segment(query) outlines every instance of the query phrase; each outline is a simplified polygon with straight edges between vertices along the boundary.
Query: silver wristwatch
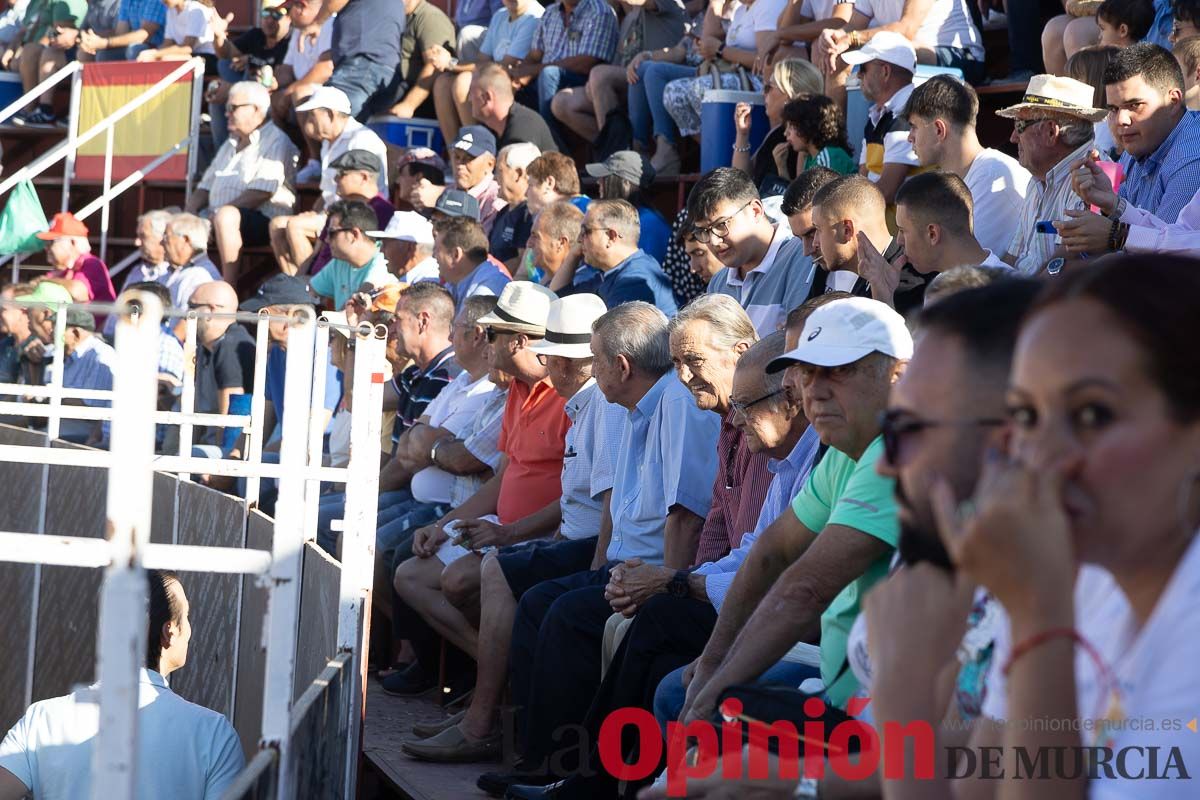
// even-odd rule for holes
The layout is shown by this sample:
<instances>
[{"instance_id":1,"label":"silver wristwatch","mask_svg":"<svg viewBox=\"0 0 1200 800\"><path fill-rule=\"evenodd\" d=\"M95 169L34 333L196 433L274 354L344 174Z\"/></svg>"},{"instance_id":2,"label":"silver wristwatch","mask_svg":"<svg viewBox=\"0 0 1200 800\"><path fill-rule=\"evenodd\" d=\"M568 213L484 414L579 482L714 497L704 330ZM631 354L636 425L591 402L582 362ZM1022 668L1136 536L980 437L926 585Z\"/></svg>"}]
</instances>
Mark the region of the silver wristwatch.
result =
<instances>
[{"instance_id":1,"label":"silver wristwatch","mask_svg":"<svg viewBox=\"0 0 1200 800\"><path fill-rule=\"evenodd\" d=\"M818 800L819 796L819 782L817 778L805 777L801 779L796 788L793 796L798 799L803 800Z\"/></svg>"},{"instance_id":2,"label":"silver wristwatch","mask_svg":"<svg viewBox=\"0 0 1200 800\"><path fill-rule=\"evenodd\" d=\"M450 437L443 437L435 441L431 447L430 456L430 462L433 466L437 467L436 457L439 447L445 442L449 441Z\"/></svg>"},{"instance_id":3,"label":"silver wristwatch","mask_svg":"<svg viewBox=\"0 0 1200 800\"><path fill-rule=\"evenodd\" d=\"M1128 204L1126 199L1119 196L1112 212L1107 218L1114 221L1119 221L1125 212Z\"/></svg>"}]
</instances>

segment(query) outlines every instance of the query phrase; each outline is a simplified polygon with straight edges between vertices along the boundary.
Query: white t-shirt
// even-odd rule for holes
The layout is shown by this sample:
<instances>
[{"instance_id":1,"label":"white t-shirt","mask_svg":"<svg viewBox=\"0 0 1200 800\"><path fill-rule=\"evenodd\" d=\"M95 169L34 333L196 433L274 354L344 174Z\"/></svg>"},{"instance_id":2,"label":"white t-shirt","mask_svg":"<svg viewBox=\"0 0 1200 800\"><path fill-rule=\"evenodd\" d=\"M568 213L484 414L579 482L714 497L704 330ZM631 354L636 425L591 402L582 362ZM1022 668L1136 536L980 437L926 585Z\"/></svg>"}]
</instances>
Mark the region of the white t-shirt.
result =
<instances>
[{"instance_id":1,"label":"white t-shirt","mask_svg":"<svg viewBox=\"0 0 1200 800\"><path fill-rule=\"evenodd\" d=\"M1118 752L1126 748L1157 748L1157 775L1163 775L1174 747L1192 780L1177 780L1179 772L1166 771L1167 780L1123 780L1118 774L1110 781L1103 774L1089 786L1089 800L1193 800L1200 795L1200 736L1185 728L1200 708L1200 682L1197 678L1200 654L1200 539L1196 535L1146 623L1139 629L1129 601L1110 573L1094 566L1081 567L1075 588L1076 628L1094 647L1120 687L1120 708L1126 723L1109 729L1097 724L1109 714L1113 694L1089 655L1080 647L1076 648L1077 713L1086 726L1081 733L1083 746L1107 746ZM998 636L983 709L986 715L999 720L1007 717L1006 683L1001 668L1007 661L1012 648L1010 626L1006 623ZM1149 769L1150 750L1128 750L1127 774Z\"/></svg>"},{"instance_id":2,"label":"white t-shirt","mask_svg":"<svg viewBox=\"0 0 1200 800\"><path fill-rule=\"evenodd\" d=\"M301 79L309 73L316 65L322 54L329 52L332 46L332 38L333 26L332 19L322 26L315 44L307 42L303 53L299 48L299 41L302 35L300 31L294 29L290 32L288 47L282 63L290 66L296 79Z\"/></svg>"},{"instance_id":3,"label":"white t-shirt","mask_svg":"<svg viewBox=\"0 0 1200 800\"><path fill-rule=\"evenodd\" d=\"M167 8L164 32L164 45L174 44L182 45L187 37L195 37L197 42L193 49L194 54L216 54L213 44L214 36L211 23L211 14L215 13L214 9L195 0L188 0L180 11Z\"/></svg>"},{"instance_id":4,"label":"white t-shirt","mask_svg":"<svg viewBox=\"0 0 1200 800\"><path fill-rule=\"evenodd\" d=\"M1010 270L1014 268L1005 262L993 251L989 249L987 251L987 257L981 262L979 266L1000 268Z\"/></svg>"},{"instance_id":5,"label":"white t-shirt","mask_svg":"<svg viewBox=\"0 0 1200 800\"><path fill-rule=\"evenodd\" d=\"M965 0L935 0L914 38L914 44L928 48L947 46L970 51L981 62L984 57L981 34L974 24ZM902 17L906 0L854 0L855 11L869 18L869 27L877 27L898 22Z\"/></svg>"},{"instance_id":6,"label":"white t-shirt","mask_svg":"<svg viewBox=\"0 0 1200 800\"><path fill-rule=\"evenodd\" d=\"M801 11L802 15L816 21L819 21L831 18L835 7L841 3L849 0L803 0Z\"/></svg>"},{"instance_id":7,"label":"white t-shirt","mask_svg":"<svg viewBox=\"0 0 1200 800\"><path fill-rule=\"evenodd\" d=\"M486 374L478 379L472 379L468 372L462 371L428 405L426 411L431 426L445 428L457 436L465 430L482 407L494 386ZM410 486L413 496L418 502L445 504L450 503L450 487L456 476L437 467L431 466L421 470L413 476Z\"/></svg>"},{"instance_id":8,"label":"white t-shirt","mask_svg":"<svg viewBox=\"0 0 1200 800\"><path fill-rule=\"evenodd\" d=\"M386 168L379 176L378 185L380 194L388 195L387 176L387 149L385 144L375 132L353 118L348 118L340 136L331 142L325 141L321 143L321 158L322 172L320 186L326 209L337 200L336 185L336 171L331 165L342 154L353 149L361 149L366 150L378 156Z\"/></svg>"},{"instance_id":9,"label":"white t-shirt","mask_svg":"<svg viewBox=\"0 0 1200 800\"><path fill-rule=\"evenodd\" d=\"M989 148L981 151L971 164L964 181L971 193L974 205L974 233L982 247L1004 254L1018 224L1031 175L1017 160L998 150Z\"/></svg>"},{"instance_id":10,"label":"white t-shirt","mask_svg":"<svg viewBox=\"0 0 1200 800\"><path fill-rule=\"evenodd\" d=\"M756 49L755 32L776 30L780 15L787 4L787 0L756 0L749 6L735 2L730 24L726 34L725 42L727 46L752 51Z\"/></svg>"},{"instance_id":11,"label":"white t-shirt","mask_svg":"<svg viewBox=\"0 0 1200 800\"><path fill-rule=\"evenodd\" d=\"M137 798L170 798L174 800L218 800L244 766L243 748L233 727L223 715L185 700L171 691L161 674L142 668L138 688ZM92 800L92 785L90 780L93 743L99 731L99 694L95 686L68 695L33 703L0 744L0 764L29 788L33 797L60 800Z\"/></svg>"}]
</instances>

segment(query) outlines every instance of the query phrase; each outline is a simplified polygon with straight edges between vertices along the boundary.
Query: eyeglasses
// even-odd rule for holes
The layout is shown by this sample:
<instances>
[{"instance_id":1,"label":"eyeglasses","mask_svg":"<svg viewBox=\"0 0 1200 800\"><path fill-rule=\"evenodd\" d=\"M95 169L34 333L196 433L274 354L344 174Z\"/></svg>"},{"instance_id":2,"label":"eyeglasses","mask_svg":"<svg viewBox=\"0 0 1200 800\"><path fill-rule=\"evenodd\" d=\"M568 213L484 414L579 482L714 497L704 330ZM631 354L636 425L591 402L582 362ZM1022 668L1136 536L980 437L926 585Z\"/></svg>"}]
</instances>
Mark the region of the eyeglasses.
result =
<instances>
[{"instance_id":1,"label":"eyeglasses","mask_svg":"<svg viewBox=\"0 0 1200 800\"><path fill-rule=\"evenodd\" d=\"M261 17L266 18L271 18L277 20L282 19L287 13L278 9L268 9L261 12Z\"/></svg>"},{"instance_id":2,"label":"eyeglasses","mask_svg":"<svg viewBox=\"0 0 1200 800\"><path fill-rule=\"evenodd\" d=\"M611 230L610 228L598 226L594 227L585 226L580 227L580 233L578 237L578 241L582 242L585 237L596 231L606 231Z\"/></svg>"},{"instance_id":3,"label":"eyeglasses","mask_svg":"<svg viewBox=\"0 0 1200 800\"><path fill-rule=\"evenodd\" d=\"M494 343L500 335L508 335L512 333L511 331L500 330L490 326L486 328L486 338L489 343Z\"/></svg>"},{"instance_id":4,"label":"eyeglasses","mask_svg":"<svg viewBox=\"0 0 1200 800\"><path fill-rule=\"evenodd\" d=\"M213 310L217 308L215 304L207 303L192 302L188 301L187 306L188 310L207 309Z\"/></svg>"},{"instance_id":5,"label":"eyeglasses","mask_svg":"<svg viewBox=\"0 0 1200 800\"><path fill-rule=\"evenodd\" d=\"M236 112L237 109L244 107L255 107L255 104L251 103L242 103L238 104L227 104L226 107L229 113Z\"/></svg>"},{"instance_id":6,"label":"eyeglasses","mask_svg":"<svg viewBox=\"0 0 1200 800\"><path fill-rule=\"evenodd\" d=\"M536 358L538 362L541 366L547 366L549 355L542 353L536 354Z\"/></svg>"},{"instance_id":7,"label":"eyeglasses","mask_svg":"<svg viewBox=\"0 0 1200 800\"><path fill-rule=\"evenodd\" d=\"M1016 120L1014 123L1014 129L1018 135L1022 134L1031 126L1047 121L1050 118L1039 118L1041 119L1025 120Z\"/></svg>"},{"instance_id":8,"label":"eyeglasses","mask_svg":"<svg viewBox=\"0 0 1200 800\"><path fill-rule=\"evenodd\" d=\"M328 236L331 237L341 233L352 232L358 229L351 227L339 227L337 228L331 228L328 233Z\"/></svg>"},{"instance_id":9,"label":"eyeglasses","mask_svg":"<svg viewBox=\"0 0 1200 800\"><path fill-rule=\"evenodd\" d=\"M700 243L707 244L711 241L712 235L716 235L723 238L729 234L729 225L733 218L739 214L753 202L753 200L749 200L735 212L707 226L694 226L693 237Z\"/></svg>"},{"instance_id":10,"label":"eyeglasses","mask_svg":"<svg viewBox=\"0 0 1200 800\"><path fill-rule=\"evenodd\" d=\"M904 411L894 409L883 412L880 416L880 424L886 461L893 465L898 463L900 448L904 437L914 435L930 428L956 426L999 427L1007 424L1006 420L995 418L970 418L959 420L924 420L910 416Z\"/></svg>"},{"instance_id":11,"label":"eyeglasses","mask_svg":"<svg viewBox=\"0 0 1200 800\"><path fill-rule=\"evenodd\" d=\"M784 393L785 389L778 389L756 399L744 402L735 401L731 400L730 405L732 412L748 418L748 410L752 407L776 396Z\"/></svg>"}]
</instances>

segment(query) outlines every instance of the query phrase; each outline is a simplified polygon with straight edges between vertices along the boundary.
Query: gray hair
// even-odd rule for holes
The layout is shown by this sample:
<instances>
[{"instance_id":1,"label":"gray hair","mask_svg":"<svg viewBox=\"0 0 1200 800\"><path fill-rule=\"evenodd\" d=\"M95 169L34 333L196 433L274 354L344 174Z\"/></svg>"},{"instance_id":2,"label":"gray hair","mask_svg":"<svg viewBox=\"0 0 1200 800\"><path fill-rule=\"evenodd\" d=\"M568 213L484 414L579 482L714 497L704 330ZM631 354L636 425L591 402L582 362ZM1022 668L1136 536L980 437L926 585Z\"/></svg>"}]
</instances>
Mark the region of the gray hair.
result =
<instances>
[{"instance_id":1,"label":"gray hair","mask_svg":"<svg viewBox=\"0 0 1200 800\"><path fill-rule=\"evenodd\" d=\"M269 113L271 106L271 99L269 91L259 81L240 81L233 84L228 91L228 98L232 99L235 94L241 97L264 113Z\"/></svg>"},{"instance_id":2,"label":"gray hair","mask_svg":"<svg viewBox=\"0 0 1200 800\"><path fill-rule=\"evenodd\" d=\"M423 259L433 258L434 246L430 244L418 243L413 243L415 254Z\"/></svg>"},{"instance_id":3,"label":"gray hair","mask_svg":"<svg viewBox=\"0 0 1200 800\"><path fill-rule=\"evenodd\" d=\"M758 342L758 335L753 323L743 308L733 297L723 294L701 294L676 314L669 323L669 333L674 335L690 323L698 321L706 322L711 328L713 346L719 349L731 349L740 342Z\"/></svg>"},{"instance_id":4,"label":"gray hair","mask_svg":"<svg viewBox=\"0 0 1200 800\"><path fill-rule=\"evenodd\" d=\"M463 302L458 313L462 318L463 326L474 326L480 318L492 312L497 305L498 297L491 295L477 295L466 298Z\"/></svg>"},{"instance_id":5,"label":"gray hair","mask_svg":"<svg viewBox=\"0 0 1200 800\"><path fill-rule=\"evenodd\" d=\"M202 251L207 250L212 223L194 214L185 212L171 217L168 223L174 230L176 234L188 240L194 251Z\"/></svg>"},{"instance_id":6,"label":"gray hair","mask_svg":"<svg viewBox=\"0 0 1200 800\"><path fill-rule=\"evenodd\" d=\"M606 358L611 359L619 355L625 356L636 370L657 378L663 375L673 367L669 347L668 318L661 310L644 301L634 301L613 308L593 322L592 329Z\"/></svg>"},{"instance_id":7,"label":"gray hair","mask_svg":"<svg viewBox=\"0 0 1200 800\"><path fill-rule=\"evenodd\" d=\"M1095 132L1093 124L1084 120L1067 122L1059 121L1059 141L1065 146L1074 149L1078 148L1092 139Z\"/></svg>"},{"instance_id":8,"label":"gray hair","mask_svg":"<svg viewBox=\"0 0 1200 800\"><path fill-rule=\"evenodd\" d=\"M786 370L781 370L771 373L766 372L766 365L784 353L786 336L784 331L777 331L756 342L738 360L737 369L750 371L761 378L764 396L782 391ZM774 411L778 411L781 402L778 396L769 401Z\"/></svg>"},{"instance_id":9,"label":"gray hair","mask_svg":"<svg viewBox=\"0 0 1200 800\"><path fill-rule=\"evenodd\" d=\"M137 224L139 228L144 222L148 222L151 226L151 230L157 238L161 240L164 235L168 222L179 212L163 209L156 209L144 213L137 218Z\"/></svg>"},{"instance_id":10,"label":"gray hair","mask_svg":"<svg viewBox=\"0 0 1200 800\"><path fill-rule=\"evenodd\" d=\"M640 224L637 209L626 200L609 200L594 200L589 204L587 213L592 219L596 226L610 229L614 231L626 241L636 246L640 237Z\"/></svg>"},{"instance_id":11,"label":"gray hair","mask_svg":"<svg viewBox=\"0 0 1200 800\"><path fill-rule=\"evenodd\" d=\"M500 150L497 156L497 161L502 162L509 168L524 170L531 163L541 155L540 149L534 144L527 142L518 142L506 146Z\"/></svg>"}]
</instances>

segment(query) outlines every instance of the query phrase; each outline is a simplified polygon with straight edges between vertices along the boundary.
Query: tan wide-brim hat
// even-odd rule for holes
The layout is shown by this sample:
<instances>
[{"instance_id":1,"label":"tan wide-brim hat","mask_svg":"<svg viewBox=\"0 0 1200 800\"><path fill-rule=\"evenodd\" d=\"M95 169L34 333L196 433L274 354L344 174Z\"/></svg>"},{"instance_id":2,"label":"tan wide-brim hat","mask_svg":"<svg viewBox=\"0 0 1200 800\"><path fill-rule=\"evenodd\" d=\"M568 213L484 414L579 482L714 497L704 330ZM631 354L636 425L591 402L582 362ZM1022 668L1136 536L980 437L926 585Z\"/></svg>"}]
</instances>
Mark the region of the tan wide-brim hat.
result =
<instances>
[{"instance_id":1,"label":"tan wide-brim hat","mask_svg":"<svg viewBox=\"0 0 1200 800\"><path fill-rule=\"evenodd\" d=\"M528 281L512 281L503 288L493 311L478 319L476 324L485 327L492 327L502 330L544 337L550 306L557 298L554 292L539 284Z\"/></svg>"},{"instance_id":2,"label":"tan wide-brim hat","mask_svg":"<svg viewBox=\"0 0 1200 800\"><path fill-rule=\"evenodd\" d=\"M998 116L1011 119L1034 119L1061 115L1074 117L1095 123L1105 119L1108 110L1092 107L1095 91L1093 86L1071 78L1044 74L1033 76L1020 103L997 111Z\"/></svg>"},{"instance_id":3,"label":"tan wide-brim hat","mask_svg":"<svg viewBox=\"0 0 1200 800\"><path fill-rule=\"evenodd\" d=\"M594 357L590 345L593 323L608 311L603 300L595 294L581 293L568 296L555 301L550 308L544 339L533 342L529 347L537 353L575 359L585 359Z\"/></svg>"}]
</instances>

